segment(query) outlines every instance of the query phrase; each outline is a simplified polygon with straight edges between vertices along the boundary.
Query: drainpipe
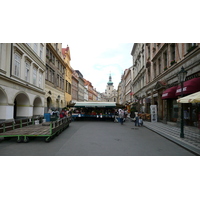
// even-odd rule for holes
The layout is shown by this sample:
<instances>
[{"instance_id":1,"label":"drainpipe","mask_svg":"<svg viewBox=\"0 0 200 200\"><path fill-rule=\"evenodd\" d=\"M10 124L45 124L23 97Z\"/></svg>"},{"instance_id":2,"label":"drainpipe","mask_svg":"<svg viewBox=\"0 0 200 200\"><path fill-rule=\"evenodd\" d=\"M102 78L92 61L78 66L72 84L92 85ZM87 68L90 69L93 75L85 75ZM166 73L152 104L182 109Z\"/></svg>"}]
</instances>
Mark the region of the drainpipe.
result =
<instances>
[{"instance_id":1,"label":"drainpipe","mask_svg":"<svg viewBox=\"0 0 200 200\"><path fill-rule=\"evenodd\" d=\"M10 78L12 75L12 64L13 50L13 43L11 43L11 51L10 64Z\"/></svg>"}]
</instances>

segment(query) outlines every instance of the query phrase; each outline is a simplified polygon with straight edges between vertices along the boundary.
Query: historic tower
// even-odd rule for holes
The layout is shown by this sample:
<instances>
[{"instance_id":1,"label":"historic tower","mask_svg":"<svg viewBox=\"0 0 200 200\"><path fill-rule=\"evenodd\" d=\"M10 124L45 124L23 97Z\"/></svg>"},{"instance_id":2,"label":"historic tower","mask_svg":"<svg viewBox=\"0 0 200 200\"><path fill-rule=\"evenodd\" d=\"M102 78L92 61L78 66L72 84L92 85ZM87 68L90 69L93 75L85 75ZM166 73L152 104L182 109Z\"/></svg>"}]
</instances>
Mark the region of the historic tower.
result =
<instances>
[{"instance_id":1,"label":"historic tower","mask_svg":"<svg viewBox=\"0 0 200 200\"><path fill-rule=\"evenodd\" d=\"M115 89L114 88L112 80L111 73L109 76L109 80L107 84L105 92L106 100L106 101L110 102L114 102L112 101L116 102L117 98L116 97L117 93Z\"/></svg>"},{"instance_id":2,"label":"historic tower","mask_svg":"<svg viewBox=\"0 0 200 200\"><path fill-rule=\"evenodd\" d=\"M112 80L111 74L110 74L108 83L107 84L106 92L107 96L111 96L112 93L114 88Z\"/></svg>"}]
</instances>

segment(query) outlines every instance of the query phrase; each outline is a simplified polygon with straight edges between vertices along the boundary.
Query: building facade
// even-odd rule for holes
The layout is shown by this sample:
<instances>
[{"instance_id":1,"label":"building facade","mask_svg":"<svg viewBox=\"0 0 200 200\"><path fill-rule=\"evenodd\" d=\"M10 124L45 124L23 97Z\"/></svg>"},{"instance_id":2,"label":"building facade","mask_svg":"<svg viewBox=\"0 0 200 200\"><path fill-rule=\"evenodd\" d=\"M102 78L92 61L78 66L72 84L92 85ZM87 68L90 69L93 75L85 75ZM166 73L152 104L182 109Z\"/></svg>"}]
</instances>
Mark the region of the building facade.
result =
<instances>
[{"instance_id":1,"label":"building facade","mask_svg":"<svg viewBox=\"0 0 200 200\"><path fill-rule=\"evenodd\" d=\"M88 89L88 85L87 85L85 86L84 87L84 102L87 102L89 100L88 96L89 98Z\"/></svg>"},{"instance_id":2,"label":"building facade","mask_svg":"<svg viewBox=\"0 0 200 200\"><path fill-rule=\"evenodd\" d=\"M134 93L133 96L133 103L136 98L139 101L134 105L141 110L138 110L150 114L150 105L156 105L157 109L157 120L166 123L175 123L178 125L180 124L181 110L181 105L177 103L177 99L181 97L181 89L180 83L178 79L178 74L181 70L182 66L186 72L187 70L187 75L183 87L183 96L191 94L200 90L200 47L199 43L148 43L139 45L144 47L145 57L141 62L138 61L141 57L138 57L138 54L134 46L132 51L133 61L133 68L138 65L137 73L133 73L133 80L132 84ZM200 112L198 104L184 104L184 117L185 125L193 126L197 126L198 118ZM138 62L141 63L140 68ZM144 105L143 109L140 108ZM142 64L145 63L145 66Z\"/></svg>"},{"instance_id":3,"label":"building facade","mask_svg":"<svg viewBox=\"0 0 200 200\"><path fill-rule=\"evenodd\" d=\"M141 112L145 112L145 105L144 99L146 95L144 88L146 83L146 78L145 59L145 44L143 43L134 43L133 48L131 52L133 62L132 71L132 80L131 87L132 87L131 91L132 99L135 109L136 110Z\"/></svg>"},{"instance_id":4,"label":"building facade","mask_svg":"<svg viewBox=\"0 0 200 200\"><path fill-rule=\"evenodd\" d=\"M78 75L75 70L71 70L73 71L72 76L72 103L74 103L78 101L78 83L79 83L78 79Z\"/></svg>"},{"instance_id":5,"label":"building facade","mask_svg":"<svg viewBox=\"0 0 200 200\"><path fill-rule=\"evenodd\" d=\"M93 91L93 87L91 82L85 79L84 80L84 85L88 87L86 87L88 91L88 101L93 101L93 95L94 95Z\"/></svg>"},{"instance_id":6,"label":"building facade","mask_svg":"<svg viewBox=\"0 0 200 200\"><path fill-rule=\"evenodd\" d=\"M73 73L72 68L70 64L71 58L70 53L70 49L68 45L66 48L62 48L62 52L64 59L65 64L66 62L66 66L65 81L65 97L66 105L69 105L72 100L72 73Z\"/></svg>"},{"instance_id":7,"label":"building facade","mask_svg":"<svg viewBox=\"0 0 200 200\"><path fill-rule=\"evenodd\" d=\"M84 94L85 84L84 79L82 74L79 70L75 70L78 75L78 101L84 101Z\"/></svg>"},{"instance_id":8,"label":"building facade","mask_svg":"<svg viewBox=\"0 0 200 200\"><path fill-rule=\"evenodd\" d=\"M62 52L62 43L47 43L46 46L46 66L45 87L45 112L48 112L50 108L51 109L56 109L61 110L66 105L65 94L65 81L66 65L63 59Z\"/></svg>"},{"instance_id":9,"label":"building facade","mask_svg":"<svg viewBox=\"0 0 200 200\"><path fill-rule=\"evenodd\" d=\"M45 89L45 60L46 44L42 43L11 43L13 44L0 43L0 121L9 120L13 120L21 118L30 118L36 115L44 115Z\"/></svg>"}]
</instances>

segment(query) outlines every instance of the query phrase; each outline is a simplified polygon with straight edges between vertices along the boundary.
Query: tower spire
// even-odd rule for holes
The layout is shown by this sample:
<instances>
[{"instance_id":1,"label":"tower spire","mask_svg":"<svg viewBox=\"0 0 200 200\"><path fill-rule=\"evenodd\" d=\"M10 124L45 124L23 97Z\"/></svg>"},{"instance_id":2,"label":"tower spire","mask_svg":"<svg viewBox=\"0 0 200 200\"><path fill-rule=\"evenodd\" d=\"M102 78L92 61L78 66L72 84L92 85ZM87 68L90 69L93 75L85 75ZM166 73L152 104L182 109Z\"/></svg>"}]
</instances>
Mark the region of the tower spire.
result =
<instances>
[{"instance_id":1,"label":"tower spire","mask_svg":"<svg viewBox=\"0 0 200 200\"><path fill-rule=\"evenodd\" d=\"M109 80L107 84L109 85L113 85L111 74L110 72L109 79Z\"/></svg>"}]
</instances>

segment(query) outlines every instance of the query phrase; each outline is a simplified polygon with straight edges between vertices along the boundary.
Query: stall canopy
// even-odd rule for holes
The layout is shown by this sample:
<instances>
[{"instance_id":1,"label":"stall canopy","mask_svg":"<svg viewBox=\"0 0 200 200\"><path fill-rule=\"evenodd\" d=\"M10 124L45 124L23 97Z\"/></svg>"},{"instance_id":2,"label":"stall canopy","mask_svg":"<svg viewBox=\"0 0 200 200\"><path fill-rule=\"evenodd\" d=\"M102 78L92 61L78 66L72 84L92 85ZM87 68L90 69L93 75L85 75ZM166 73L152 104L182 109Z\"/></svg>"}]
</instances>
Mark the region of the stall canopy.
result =
<instances>
[{"instance_id":1,"label":"stall canopy","mask_svg":"<svg viewBox=\"0 0 200 200\"><path fill-rule=\"evenodd\" d=\"M162 99L169 99L172 98L170 99L177 98L176 96L176 92L177 86L175 86L170 88L169 88L163 92L162 97Z\"/></svg>"},{"instance_id":2,"label":"stall canopy","mask_svg":"<svg viewBox=\"0 0 200 200\"><path fill-rule=\"evenodd\" d=\"M195 93L194 93L190 95L183 97L177 100L178 103L200 103L200 91Z\"/></svg>"},{"instance_id":3,"label":"stall canopy","mask_svg":"<svg viewBox=\"0 0 200 200\"><path fill-rule=\"evenodd\" d=\"M116 107L116 102L76 102L74 106L75 107L107 107L112 108Z\"/></svg>"},{"instance_id":4,"label":"stall canopy","mask_svg":"<svg viewBox=\"0 0 200 200\"><path fill-rule=\"evenodd\" d=\"M200 91L200 77L196 78L194 78L185 82L184 81L183 88L183 93L184 95L189 94L190 94ZM176 92L176 96L180 96L181 94L181 86L178 86Z\"/></svg>"}]
</instances>

